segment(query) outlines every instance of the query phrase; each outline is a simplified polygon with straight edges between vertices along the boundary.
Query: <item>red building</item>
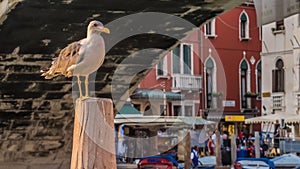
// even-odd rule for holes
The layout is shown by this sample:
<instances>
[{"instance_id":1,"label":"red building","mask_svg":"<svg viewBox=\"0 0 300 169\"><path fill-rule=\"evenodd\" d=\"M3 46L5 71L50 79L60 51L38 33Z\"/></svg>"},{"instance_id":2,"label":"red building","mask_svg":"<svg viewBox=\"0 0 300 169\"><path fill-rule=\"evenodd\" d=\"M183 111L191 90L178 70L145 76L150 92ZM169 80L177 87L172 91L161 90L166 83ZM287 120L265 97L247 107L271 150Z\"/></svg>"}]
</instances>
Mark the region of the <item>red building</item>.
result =
<instances>
[{"instance_id":1,"label":"red building","mask_svg":"<svg viewBox=\"0 0 300 169\"><path fill-rule=\"evenodd\" d=\"M163 60L145 77L131 97L132 103L145 115L191 116L201 116L211 120L219 120L224 122L224 128L228 130L235 124L244 124L238 122L242 122L244 118L253 117L260 113L261 73L261 64L260 59L261 43L259 29L257 25L254 3L247 2L225 13L206 23L201 29L192 33L188 38L167 54ZM240 125L239 129L246 126Z\"/></svg>"}]
</instances>

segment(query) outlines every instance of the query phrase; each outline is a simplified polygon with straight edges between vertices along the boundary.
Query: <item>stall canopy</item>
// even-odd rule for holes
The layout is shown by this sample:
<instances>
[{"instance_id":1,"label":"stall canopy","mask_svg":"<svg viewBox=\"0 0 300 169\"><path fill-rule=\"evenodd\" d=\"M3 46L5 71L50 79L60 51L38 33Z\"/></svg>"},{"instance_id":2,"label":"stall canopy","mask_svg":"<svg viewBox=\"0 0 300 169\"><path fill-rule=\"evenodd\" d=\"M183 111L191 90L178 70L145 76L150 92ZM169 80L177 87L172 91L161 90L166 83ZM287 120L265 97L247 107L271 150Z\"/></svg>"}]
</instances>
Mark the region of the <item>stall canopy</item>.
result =
<instances>
[{"instance_id":1,"label":"stall canopy","mask_svg":"<svg viewBox=\"0 0 300 169\"><path fill-rule=\"evenodd\" d=\"M184 95L179 93L169 92L165 92L165 93L161 90L142 89L141 89L136 89L130 97L132 99L146 100L150 99L154 99L163 100L165 96L167 100L170 101L177 101L184 100Z\"/></svg>"},{"instance_id":2,"label":"stall canopy","mask_svg":"<svg viewBox=\"0 0 300 169\"><path fill-rule=\"evenodd\" d=\"M246 124L263 123L280 123L281 120L284 120L285 123L300 123L300 115L294 114L283 113L279 114L274 114L262 116L246 119L245 122Z\"/></svg>"},{"instance_id":3,"label":"stall canopy","mask_svg":"<svg viewBox=\"0 0 300 169\"><path fill-rule=\"evenodd\" d=\"M181 120L182 120L183 123L193 125L204 125L215 124L215 122L206 120L202 118L198 117L177 117Z\"/></svg>"},{"instance_id":4,"label":"stall canopy","mask_svg":"<svg viewBox=\"0 0 300 169\"><path fill-rule=\"evenodd\" d=\"M142 116L140 117L122 118L115 118L114 123L116 124L135 125L145 125L145 126L161 124L184 124L188 126L195 125L202 125L215 124L215 122L209 121L206 120L201 118L195 117L183 117L165 116Z\"/></svg>"},{"instance_id":5,"label":"stall canopy","mask_svg":"<svg viewBox=\"0 0 300 169\"><path fill-rule=\"evenodd\" d=\"M116 115L116 118L121 117L131 117L142 116L142 113L132 106L130 102L125 102L125 104L123 106Z\"/></svg>"}]
</instances>

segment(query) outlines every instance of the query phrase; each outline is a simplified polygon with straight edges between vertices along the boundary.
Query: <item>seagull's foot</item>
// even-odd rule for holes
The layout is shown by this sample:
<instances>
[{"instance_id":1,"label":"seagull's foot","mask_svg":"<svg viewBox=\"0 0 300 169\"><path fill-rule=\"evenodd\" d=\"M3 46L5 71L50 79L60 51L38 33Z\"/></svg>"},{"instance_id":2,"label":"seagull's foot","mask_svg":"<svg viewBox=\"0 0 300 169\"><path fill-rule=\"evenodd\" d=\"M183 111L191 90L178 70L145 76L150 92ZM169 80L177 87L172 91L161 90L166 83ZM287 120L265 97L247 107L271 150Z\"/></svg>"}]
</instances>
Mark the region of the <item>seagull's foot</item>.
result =
<instances>
[{"instance_id":1,"label":"seagull's foot","mask_svg":"<svg viewBox=\"0 0 300 169\"><path fill-rule=\"evenodd\" d=\"M90 98L89 96L82 96L81 95L80 100L83 101Z\"/></svg>"}]
</instances>

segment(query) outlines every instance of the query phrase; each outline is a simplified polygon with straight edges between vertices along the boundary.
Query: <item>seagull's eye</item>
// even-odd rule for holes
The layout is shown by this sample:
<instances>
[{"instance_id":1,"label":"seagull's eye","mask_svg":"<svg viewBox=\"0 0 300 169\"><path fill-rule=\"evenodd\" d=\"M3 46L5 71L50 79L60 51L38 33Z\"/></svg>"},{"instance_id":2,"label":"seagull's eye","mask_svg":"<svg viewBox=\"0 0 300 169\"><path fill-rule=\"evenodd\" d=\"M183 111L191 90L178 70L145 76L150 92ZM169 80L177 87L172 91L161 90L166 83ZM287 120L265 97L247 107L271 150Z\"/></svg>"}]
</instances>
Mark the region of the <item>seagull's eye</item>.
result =
<instances>
[{"instance_id":1,"label":"seagull's eye","mask_svg":"<svg viewBox=\"0 0 300 169\"><path fill-rule=\"evenodd\" d=\"M97 23L94 23L93 25L94 27L98 26Z\"/></svg>"}]
</instances>

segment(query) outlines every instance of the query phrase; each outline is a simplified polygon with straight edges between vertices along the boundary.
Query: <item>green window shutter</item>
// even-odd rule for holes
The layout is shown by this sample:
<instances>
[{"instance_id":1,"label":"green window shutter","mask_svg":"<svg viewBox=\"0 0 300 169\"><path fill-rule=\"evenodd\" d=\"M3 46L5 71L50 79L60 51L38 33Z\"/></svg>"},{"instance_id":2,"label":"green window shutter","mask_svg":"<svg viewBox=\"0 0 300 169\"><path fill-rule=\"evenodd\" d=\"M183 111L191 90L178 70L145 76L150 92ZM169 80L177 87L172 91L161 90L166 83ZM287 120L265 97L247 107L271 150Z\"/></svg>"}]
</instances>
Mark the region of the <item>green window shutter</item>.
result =
<instances>
[{"instance_id":1,"label":"green window shutter","mask_svg":"<svg viewBox=\"0 0 300 169\"><path fill-rule=\"evenodd\" d=\"M183 51L184 57L183 55L184 67L184 74L191 74L191 50L189 45L183 45Z\"/></svg>"},{"instance_id":2,"label":"green window shutter","mask_svg":"<svg viewBox=\"0 0 300 169\"><path fill-rule=\"evenodd\" d=\"M163 74L163 60L160 60L157 66L157 74L158 76L162 76Z\"/></svg>"},{"instance_id":3,"label":"green window shutter","mask_svg":"<svg viewBox=\"0 0 300 169\"><path fill-rule=\"evenodd\" d=\"M179 45L173 49L172 52L173 52L172 59L172 69L173 73L180 73L180 45Z\"/></svg>"},{"instance_id":4,"label":"green window shutter","mask_svg":"<svg viewBox=\"0 0 300 169\"><path fill-rule=\"evenodd\" d=\"M257 65L257 70L260 71L261 71L261 63L260 61Z\"/></svg>"},{"instance_id":5,"label":"green window shutter","mask_svg":"<svg viewBox=\"0 0 300 169\"><path fill-rule=\"evenodd\" d=\"M245 13L243 13L240 18L241 22L247 22L247 17Z\"/></svg>"},{"instance_id":6,"label":"green window shutter","mask_svg":"<svg viewBox=\"0 0 300 169\"><path fill-rule=\"evenodd\" d=\"M246 61L244 60L243 60L240 66L240 69L244 70L248 70L248 65Z\"/></svg>"},{"instance_id":7,"label":"green window shutter","mask_svg":"<svg viewBox=\"0 0 300 169\"><path fill-rule=\"evenodd\" d=\"M214 64L211 58L209 58L206 63L206 65L205 65L207 69L213 69L214 68Z\"/></svg>"}]
</instances>

